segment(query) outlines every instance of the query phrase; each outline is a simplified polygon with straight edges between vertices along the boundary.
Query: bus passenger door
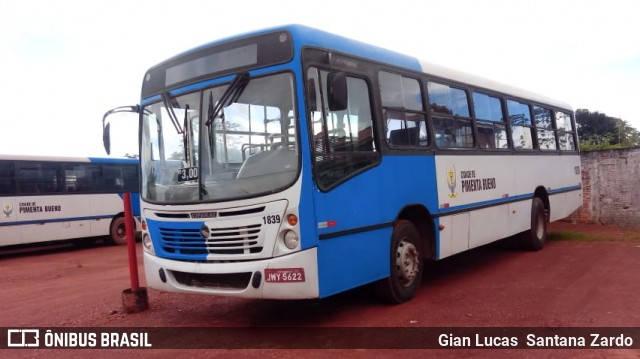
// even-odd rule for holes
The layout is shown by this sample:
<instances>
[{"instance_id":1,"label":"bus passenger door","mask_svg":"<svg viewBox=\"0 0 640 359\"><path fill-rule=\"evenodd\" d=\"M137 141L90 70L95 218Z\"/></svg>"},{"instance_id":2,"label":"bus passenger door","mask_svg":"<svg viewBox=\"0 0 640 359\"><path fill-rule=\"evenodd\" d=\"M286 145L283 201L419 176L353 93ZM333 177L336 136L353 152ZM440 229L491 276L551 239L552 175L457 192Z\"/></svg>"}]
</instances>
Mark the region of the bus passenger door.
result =
<instances>
[{"instance_id":1,"label":"bus passenger door","mask_svg":"<svg viewBox=\"0 0 640 359\"><path fill-rule=\"evenodd\" d=\"M379 169L380 154L374 139L373 122L369 84L365 79L352 76L346 76L348 99L345 109L331 103L328 98L330 91L327 84L332 76L325 70L310 68L307 75L310 110L308 123L310 136L313 166L315 214L319 236L318 245L318 261L320 296L324 297L342 291L388 276L390 226L380 226L385 220L382 196L384 190Z\"/></svg>"}]
</instances>

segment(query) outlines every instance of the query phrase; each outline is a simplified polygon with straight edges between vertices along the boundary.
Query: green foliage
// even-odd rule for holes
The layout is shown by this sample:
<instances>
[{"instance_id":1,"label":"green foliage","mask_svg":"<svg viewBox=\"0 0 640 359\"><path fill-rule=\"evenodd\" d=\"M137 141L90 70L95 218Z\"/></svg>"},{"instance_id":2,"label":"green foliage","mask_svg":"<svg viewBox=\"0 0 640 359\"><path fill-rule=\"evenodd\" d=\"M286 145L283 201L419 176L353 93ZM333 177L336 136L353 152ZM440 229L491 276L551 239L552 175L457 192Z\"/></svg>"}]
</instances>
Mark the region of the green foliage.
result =
<instances>
[{"instance_id":1,"label":"green foliage","mask_svg":"<svg viewBox=\"0 0 640 359\"><path fill-rule=\"evenodd\" d=\"M621 144L612 145L607 142L598 144L594 144L589 142L581 142L580 145L580 150L584 152L603 150L611 150L631 147L633 146L628 146Z\"/></svg>"},{"instance_id":2,"label":"green foliage","mask_svg":"<svg viewBox=\"0 0 640 359\"><path fill-rule=\"evenodd\" d=\"M576 112L576 120L580 142L580 148L584 151L614 149L633 147L640 146L640 132L636 129L632 127L625 121L618 118L611 117L599 112L591 112L586 109L578 109Z\"/></svg>"},{"instance_id":3,"label":"green foliage","mask_svg":"<svg viewBox=\"0 0 640 359\"><path fill-rule=\"evenodd\" d=\"M598 226L596 231L594 231L594 227L578 227L574 230L550 230L548 238L551 241L566 241L589 242L600 242L604 241L609 242L617 241L630 242L636 242L640 241L640 231L636 228L618 228L607 226Z\"/></svg>"},{"instance_id":4,"label":"green foliage","mask_svg":"<svg viewBox=\"0 0 640 359\"><path fill-rule=\"evenodd\" d=\"M590 234L576 231L555 231L550 233L548 239L554 241L590 241L597 240L598 237L594 236Z\"/></svg>"}]
</instances>

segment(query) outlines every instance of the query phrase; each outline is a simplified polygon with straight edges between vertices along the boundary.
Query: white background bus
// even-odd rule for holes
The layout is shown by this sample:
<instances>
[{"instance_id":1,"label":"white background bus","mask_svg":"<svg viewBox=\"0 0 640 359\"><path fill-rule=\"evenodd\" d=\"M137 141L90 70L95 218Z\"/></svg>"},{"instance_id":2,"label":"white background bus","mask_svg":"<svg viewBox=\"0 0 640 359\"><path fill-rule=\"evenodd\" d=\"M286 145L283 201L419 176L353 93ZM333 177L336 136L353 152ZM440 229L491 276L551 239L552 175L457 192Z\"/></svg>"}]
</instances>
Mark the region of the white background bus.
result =
<instances>
[{"instance_id":1,"label":"white background bus","mask_svg":"<svg viewBox=\"0 0 640 359\"><path fill-rule=\"evenodd\" d=\"M407 56L306 27L294 25L244 35L195 48L149 69L144 78L140 105L122 108L140 113L142 227L147 285L160 290L262 298L320 298L373 282L384 298L401 303L412 298L419 289L425 260L437 260L521 232L524 246L535 251L545 244L547 222L565 217L581 205L581 170L573 112L568 104L473 76L435 66ZM105 143L109 142L108 128L105 124Z\"/></svg>"},{"instance_id":2,"label":"white background bus","mask_svg":"<svg viewBox=\"0 0 640 359\"><path fill-rule=\"evenodd\" d=\"M133 212L139 215L138 178L138 159L82 158L2 155L0 159L0 246L5 246L73 239L83 241L91 237L104 236L113 244L122 244L126 242L124 227L122 192L133 192L135 199L132 204Z\"/></svg>"}]
</instances>

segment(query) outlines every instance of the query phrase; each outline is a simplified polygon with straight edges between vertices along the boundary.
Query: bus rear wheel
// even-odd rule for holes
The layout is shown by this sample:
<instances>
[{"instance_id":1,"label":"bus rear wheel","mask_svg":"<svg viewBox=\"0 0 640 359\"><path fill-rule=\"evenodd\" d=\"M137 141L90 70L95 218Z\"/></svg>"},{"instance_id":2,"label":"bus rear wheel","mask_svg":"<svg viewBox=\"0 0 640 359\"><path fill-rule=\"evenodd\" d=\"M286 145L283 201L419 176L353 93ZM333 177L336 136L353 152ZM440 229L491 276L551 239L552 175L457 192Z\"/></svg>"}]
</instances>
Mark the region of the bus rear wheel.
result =
<instances>
[{"instance_id":1,"label":"bus rear wheel","mask_svg":"<svg viewBox=\"0 0 640 359\"><path fill-rule=\"evenodd\" d=\"M123 216L119 216L114 218L110 226L110 238L109 242L114 245L122 245L126 244L126 237L125 220Z\"/></svg>"},{"instance_id":2,"label":"bus rear wheel","mask_svg":"<svg viewBox=\"0 0 640 359\"><path fill-rule=\"evenodd\" d=\"M531 229L523 233L521 238L523 246L525 249L533 251L541 250L544 246L547 239L547 219L546 210L542 201L539 197L534 197L532 202L531 219Z\"/></svg>"},{"instance_id":3,"label":"bus rear wheel","mask_svg":"<svg viewBox=\"0 0 640 359\"><path fill-rule=\"evenodd\" d=\"M382 299L392 303L399 304L412 299L420 288L423 270L423 251L418 230L413 223L407 220L401 220L396 223L392 236L390 252L390 276L376 283L376 288L379 295Z\"/></svg>"}]
</instances>

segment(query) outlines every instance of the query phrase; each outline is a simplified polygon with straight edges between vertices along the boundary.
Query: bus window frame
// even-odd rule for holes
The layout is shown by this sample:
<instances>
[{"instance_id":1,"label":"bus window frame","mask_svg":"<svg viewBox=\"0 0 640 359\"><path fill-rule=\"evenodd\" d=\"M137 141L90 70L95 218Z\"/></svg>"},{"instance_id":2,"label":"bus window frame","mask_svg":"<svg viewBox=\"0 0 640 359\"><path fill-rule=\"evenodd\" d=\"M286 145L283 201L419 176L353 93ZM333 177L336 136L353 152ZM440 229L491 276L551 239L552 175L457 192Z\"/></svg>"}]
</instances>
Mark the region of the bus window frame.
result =
<instances>
[{"instance_id":1,"label":"bus window frame","mask_svg":"<svg viewBox=\"0 0 640 359\"><path fill-rule=\"evenodd\" d=\"M7 163L12 170L11 179L11 186L9 192L1 192L0 197L23 196L50 196L73 195L110 194L129 192L138 192L140 189L138 164L83 162L74 162L66 160L59 161L53 160L0 160L0 164ZM110 190L102 183L98 184L90 190L80 191L72 191L68 190L66 172L70 166L98 166L100 173L100 177L104 179L104 171L108 168L119 168L122 180L126 181L123 171L123 167L132 168L136 171L137 179L135 189L126 187L127 182L123 182L121 190ZM43 164L47 164L55 167L56 177L58 184L58 190L54 192L49 191L25 192L20 186L18 178L20 169L31 166L38 166Z\"/></svg>"},{"instance_id":2,"label":"bus window frame","mask_svg":"<svg viewBox=\"0 0 640 359\"><path fill-rule=\"evenodd\" d=\"M515 152L521 152L525 153L529 152L538 153L540 149L538 144L537 137L537 129L535 125L532 108L533 102L525 99L511 96L507 95L503 95L505 103L506 119L509 123L510 133L509 132L512 147ZM513 122L510 117L509 105L509 101L515 102L521 105L525 105L528 110L530 123L528 125L524 125L516 126L528 129L531 134L531 148L522 148L516 147L515 142L513 136L513 129L514 127Z\"/></svg>"},{"instance_id":3,"label":"bus window frame","mask_svg":"<svg viewBox=\"0 0 640 359\"><path fill-rule=\"evenodd\" d=\"M478 144L477 131L473 109L472 100L469 95L471 88L466 84L460 83L442 78L428 76L423 77L425 89L428 119L431 129L432 142L434 147L440 152L445 151L450 151L454 152L463 151L465 153L478 150ZM465 94L469 116L467 117L453 114L449 115L433 111L431 107L431 94L429 91L429 83L433 83L462 91ZM448 146L442 146L438 145L436 137L436 128L434 120L436 118L457 121L468 121L472 132L471 137L473 140L473 146L466 147Z\"/></svg>"},{"instance_id":4,"label":"bus window frame","mask_svg":"<svg viewBox=\"0 0 640 359\"><path fill-rule=\"evenodd\" d=\"M383 102L381 90L374 94L380 98L377 102L380 108L380 121L378 125L380 130L380 142L385 144L382 148L382 155L388 154L401 153L403 154L412 153L424 154L426 152L433 152L435 146L434 142L433 127L429 115L427 90L424 76L411 72L401 71L397 69L380 66L376 71L375 81L378 85L374 88L381 89L382 84L380 80L380 74L384 72L412 80L416 81L419 87L422 110L415 110L404 107L389 106L385 106ZM400 112L406 114L422 114L427 134L428 145L393 145L387 139L387 111Z\"/></svg>"},{"instance_id":5,"label":"bus window frame","mask_svg":"<svg viewBox=\"0 0 640 359\"><path fill-rule=\"evenodd\" d=\"M355 177L380 165L384 154L383 147L380 140L380 116L377 109L379 91L375 91L375 86L379 83L373 80L370 72L364 71L355 71L354 68L348 68L317 61L314 57L325 50L313 48L306 48L302 55L304 63L302 73L303 88L306 108L305 112L307 131L312 168L312 174L314 183L321 192L326 193ZM375 151L370 151L375 158L369 164L354 171L334 182L324 186L319 179L316 155L314 130L311 121L312 117L310 112L316 107L311 105L311 99L309 87L309 70L314 67L319 75L322 70L331 73L337 71L344 72L348 81L348 77L363 80L367 87L367 91L369 106L371 114L372 140ZM320 93L315 94L316 98L320 98L322 109L315 109L316 111L321 110L323 125L323 131L326 131L328 103L326 103L327 99L322 95L322 83L316 85L320 87ZM367 69L372 65L368 62L345 55L340 56L358 63L358 69L364 68ZM310 53L311 55L304 56Z\"/></svg>"},{"instance_id":6,"label":"bus window frame","mask_svg":"<svg viewBox=\"0 0 640 359\"><path fill-rule=\"evenodd\" d=\"M483 152L496 152L500 153L513 152L514 148L511 133L511 124L508 120L508 114L506 106L506 99L505 95L477 87L470 87L469 90L471 94L470 99L473 122L476 127L476 134L477 136L476 141L478 149ZM505 136L506 134L507 147L505 148L494 147L484 148L480 146L480 130L479 132L480 125L485 125L490 123L495 129L495 125L500 125L504 126ZM500 107L500 112L502 119L501 121L496 121L484 119L478 119L476 111L474 96L475 93L485 96L495 98L499 101Z\"/></svg>"},{"instance_id":7,"label":"bus window frame","mask_svg":"<svg viewBox=\"0 0 640 359\"><path fill-rule=\"evenodd\" d=\"M553 108L549 106L535 102L531 102L531 107L533 110L532 115L532 119L536 132L536 141L538 144L538 149L543 153L554 153L560 151L559 146L558 130L555 119L555 112ZM554 136L555 148L553 149L548 149L542 148L538 134L538 130L542 129L544 128L540 128L536 122L536 113L535 111L536 107L540 108L549 112L550 119L551 123L551 129L545 130L552 132Z\"/></svg>"},{"instance_id":8,"label":"bus window frame","mask_svg":"<svg viewBox=\"0 0 640 359\"><path fill-rule=\"evenodd\" d=\"M575 112L560 108L553 108L553 122L557 129L558 133L557 139L558 145L558 151L561 153L574 153L579 152L579 139L577 133L577 128L575 120ZM573 140L573 149L565 150L561 148L560 143L560 138L559 133L562 131L565 133L570 133ZM561 130L557 124L557 113L560 112L569 117L569 120L572 127L571 131Z\"/></svg>"}]
</instances>

